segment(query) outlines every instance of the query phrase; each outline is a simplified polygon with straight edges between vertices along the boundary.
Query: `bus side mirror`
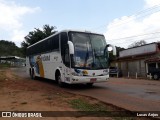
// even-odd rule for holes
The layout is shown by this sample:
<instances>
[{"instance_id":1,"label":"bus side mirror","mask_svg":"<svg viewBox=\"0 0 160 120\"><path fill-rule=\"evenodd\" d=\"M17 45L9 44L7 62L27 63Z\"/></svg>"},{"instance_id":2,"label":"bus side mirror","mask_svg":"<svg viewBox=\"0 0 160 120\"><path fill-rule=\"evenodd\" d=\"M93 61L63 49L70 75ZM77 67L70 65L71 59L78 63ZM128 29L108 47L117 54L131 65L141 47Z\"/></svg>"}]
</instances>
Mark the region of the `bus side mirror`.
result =
<instances>
[{"instance_id":1,"label":"bus side mirror","mask_svg":"<svg viewBox=\"0 0 160 120\"><path fill-rule=\"evenodd\" d=\"M113 55L117 56L115 55L117 55L116 48L116 47L110 44L108 44L107 47L112 47L113 53Z\"/></svg>"},{"instance_id":2,"label":"bus side mirror","mask_svg":"<svg viewBox=\"0 0 160 120\"><path fill-rule=\"evenodd\" d=\"M70 54L74 54L74 46L72 42L70 41L68 41L69 51Z\"/></svg>"}]
</instances>

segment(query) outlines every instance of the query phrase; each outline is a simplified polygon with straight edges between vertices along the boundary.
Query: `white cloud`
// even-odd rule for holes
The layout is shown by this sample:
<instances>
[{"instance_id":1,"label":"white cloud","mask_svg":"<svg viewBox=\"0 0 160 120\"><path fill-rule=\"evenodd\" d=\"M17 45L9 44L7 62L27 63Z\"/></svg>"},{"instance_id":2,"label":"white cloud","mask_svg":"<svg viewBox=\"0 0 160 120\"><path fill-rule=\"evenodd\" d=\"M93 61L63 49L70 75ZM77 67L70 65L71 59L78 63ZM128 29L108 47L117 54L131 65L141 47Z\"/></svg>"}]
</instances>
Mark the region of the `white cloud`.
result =
<instances>
[{"instance_id":1,"label":"white cloud","mask_svg":"<svg viewBox=\"0 0 160 120\"><path fill-rule=\"evenodd\" d=\"M28 33L23 30L19 30L17 29L18 30L13 30L13 32L11 36L11 41L13 41L19 46L20 46L22 41L24 38L24 36Z\"/></svg>"},{"instance_id":2,"label":"white cloud","mask_svg":"<svg viewBox=\"0 0 160 120\"><path fill-rule=\"evenodd\" d=\"M148 8L149 11L144 10L143 14L137 14L130 16L124 16L120 18L117 18L110 23L107 27L107 32L106 30L105 36L108 42L117 46L126 47L135 41L144 40L148 43L152 42L156 42L159 40L158 35L160 38L160 33L154 34L148 34L148 33L160 32L160 13L158 9L157 11L157 8L159 8L160 9L160 6L158 7L157 6L156 11L154 11L154 5L156 5L160 4L160 0L145 0L146 5L145 3L144 7L151 7L151 5L153 9ZM130 36L140 36L137 37L131 37ZM126 39L119 39L121 38L125 38ZM147 34L149 35L144 35L142 34ZM130 37L129 39L126 37ZM142 35L144 36L141 36L138 35Z\"/></svg>"},{"instance_id":3,"label":"white cloud","mask_svg":"<svg viewBox=\"0 0 160 120\"><path fill-rule=\"evenodd\" d=\"M144 0L146 4L145 3L145 7L151 7L155 6L160 5L160 0Z\"/></svg>"},{"instance_id":4,"label":"white cloud","mask_svg":"<svg viewBox=\"0 0 160 120\"><path fill-rule=\"evenodd\" d=\"M24 15L34 13L41 9L38 7L33 8L25 6L19 5L17 4L13 1L6 2L5 0L0 0L0 31L5 31L9 33L10 38L6 38L12 40L13 42L17 42L15 43L19 46L21 45L19 44L23 39L25 34L24 34L25 32L23 30L23 26L22 17L24 17ZM20 32L15 32L15 31L19 31ZM3 34L2 36L4 37ZM1 35L0 38L1 40Z\"/></svg>"}]
</instances>

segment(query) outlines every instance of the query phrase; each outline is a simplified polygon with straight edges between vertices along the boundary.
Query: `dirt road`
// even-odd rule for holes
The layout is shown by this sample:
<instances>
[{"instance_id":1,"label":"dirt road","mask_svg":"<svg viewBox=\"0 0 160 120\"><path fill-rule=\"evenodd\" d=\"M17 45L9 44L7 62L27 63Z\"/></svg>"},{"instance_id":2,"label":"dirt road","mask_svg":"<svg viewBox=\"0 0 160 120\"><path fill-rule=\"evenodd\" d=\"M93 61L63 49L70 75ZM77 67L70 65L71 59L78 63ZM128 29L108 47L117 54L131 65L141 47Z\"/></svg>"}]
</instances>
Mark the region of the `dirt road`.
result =
<instances>
[{"instance_id":1,"label":"dirt road","mask_svg":"<svg viewBox=\"0 0 160 120\"><path fill-rule=\"evenodd\" d=\"M98 99L105 102L124 108L128 110L135 111L160 111L160 81L148 80L136 79L132 79L114 78L110 78L110 81L106 83L101 83L95 84L93 88L91 89L84 88L74 89L68 88L67 90L83 95L90 96Z\"/></svg>"},{"instance_id":2,"label":"dirt road","mask_svg":"<svg viewBox=\"0 0 160 120\"><path fill-rule=\"evenodd\" d=\"M109 82L105 83L101 83L95 84L92 88L88 88L84 85L72 85L65 88L60 88L55 84L51 81L46 81L45 79L39 80L31 80L27 74L24 68L13 69L9 70L4 74L6 75L3 79L3 76L0 76L1 80L5 80L7 82L0 82L0 99L1 97L0 106L0 111L6 110L11 111L9 110L15 111L26 110L33 111L37 110L44 111L51 111L55 110L60 111L77 111L68 101L72 101L75 105L75 100L82 105L83 109L94 108L89 104L95 104L96 108L103 108L104 111L104 105L112 111L117 111L122 110L119 108L124 108L133 111L160 111L160 86L160 81L139 80L127 79L123 79L111 78ZM115 118L101 117L100 118L94 117L89 117L85 118L81 117L77 119L97 120L101 119L104 120L113 119ZM81 100L89 101L89 103L82 104ZM78 118L64 118L73 120ZM57 120L62 119L60 118L54 118ZM101 101L102 101L108 104L103 104ZM80 96L84 94L86 96ZM76 107L78 106L76 102ZM80 109L77 110L81 110L81 106Z\"/></svg>"},{"instance_id":3,"label":"dirt road","mask_svg":"<svg viewBox=\"0 0 160 120\"><path fill-rule=\"evenodd\" d=\"M68 86L70 87L65 88L65 90L69 91L69 92L93 97L105 102L133 111L160 111L160 81L151 80L135 79L114 78L110 78L109 82L103 83L97 83L92 87L94 88L88 88L84 85ZM15 69L15 72L22 76L27 78L29 76L27 75L26 74L25 69Z\"/></svg>"},{"instance_id":4,"label":"dirt road","mask_svg":"<svg viewBox=\"0 0 160 120\"><path fill-rule=\"evenodd\" d=\"M80 109L84 110L88 110L88 108L92 109L96 105L100 106L99 109L101 109L100 107L106 108L106 105L95 99L78 95L74 94L68 93L64 90L60 88L55 84L54 85L53 81L44 82L41 80L32 80L27 77L24 69L7 69L1 70L0 68L0 120L17 120L21 119L36 120L67 120L100 120L112 120L112 118L108 117L84 117L82 116L76 117L72 114L76 111ZM18 111L38 111L52 111L61 111L63 112L55 113L50 113L48 114L52 116L50 117L34 118L23 118L19 117L11 118L1 118L2 114L1 115L1 111ZM54 115L58 117L54 117L51 115ZM81 105L83 106L78 106Z\"/></svg>"}]
</instances>

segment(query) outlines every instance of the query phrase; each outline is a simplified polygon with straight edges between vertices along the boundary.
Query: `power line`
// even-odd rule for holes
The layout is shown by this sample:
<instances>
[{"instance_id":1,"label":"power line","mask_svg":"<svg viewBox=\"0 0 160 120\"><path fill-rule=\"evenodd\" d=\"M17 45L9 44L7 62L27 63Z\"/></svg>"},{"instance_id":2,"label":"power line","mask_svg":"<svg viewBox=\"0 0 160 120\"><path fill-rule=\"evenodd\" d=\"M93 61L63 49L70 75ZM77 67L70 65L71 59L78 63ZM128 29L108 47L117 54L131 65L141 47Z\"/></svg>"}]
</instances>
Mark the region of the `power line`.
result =
<instances>
[{"instance_id":1,"label":"power line","mask_svg":"<svg viewBox=\"0 0 160 120\"><path fill-rule=\"evenodd\" d=\"M127 37L120 38L114 39L107 39L109 40L113 40L111 41L116 40L126 39L133 38L143 36L148 35L160 33L160 32L152 32L154 33L149 33L136 35Z\"/></svg>"},{"instance_id":2,"label":"power line","mask_svg":"<svg viewBox=\"0 0 160 120\"><path fill-rule=\"evenodd\" d=\"M134 39L132 40L127 41L115 42L115 43L119 45L123 44L127 45L126 44L133 42L135 42L135 37L137 40L136 41L144 40L147 41L156 39L160 38L160 36L156 37L152 37L146 38L148 34L149 35L159 35L160 32L152 32L154 33L149 33L136 35L122 38L112 39L108 39L107 41L123 40L126 39ZM134 17L132 19L128 19L122 20L120 21L122 22L117 25L113 25L112 28L116 28L116 26L119 26L127 23L131 21L132 20L140 18L146 16L150 14L156 13L156 12L160 11L160 4L155 6L154 6L139 12L131 16L128 16L128 18ZM102 25L96 28L99 29L97 28L102 29L103 26L103 28L107 26L106 25ZM140 38L137 39L137 37L142 37ZM143 35L144 37L142 40Z\"/></svg>"},{"instance_id":3,"label":"power line","mask_svg":"<svg viewBox=\"0 0 160 120\"><path fill-rule=\"evenodd\" d=\"M121 20L121 23L117 23L117 25L113 25L112 27L115 28L116 26L119 26L125 24L131 21L131 20L137 19L149 15L149 14L152 14L157 12L160 11L160 9L156 10L157 8L160 8L160 4L154 6L146 9L136 13L133 15L127 17L130 18L130 17L135 17L133 19L125 19L125 20ZM103 27L103 28L106 27L107 25L101 25L101 26L92 29L92 30L98 29L98 28L102 28ZM151 11L155 9L156 11L149 13ZM144 13L147 13L147 14L143 15ZM136 17L136 16L139 16L139 17ZM147 12L148 12L148 13ZM143 15L143 16L142 15Z\"/></svg>"},{"instance_id":4,"label":"power line","mask_svg":"<svg viewBox=\"0 0 160 120\"><path fill-rule=\"evenodd\" d=\"M115 22L112 26L112 29L116 29L118 27L126 24L132 21L133 20L141 18L146 16L150 14L147 14L142 16L137 17L133 16L135 18L128 18L128 20L120 21L120 23L116 23L115 25ZM160 11L159 9L158 11L154 12L155 13L159 11ZM153 13L149 13L152 14L153 14ZM131 17L130 15L129 17Z\"/></svg>"},{"instance_id":5,"label":"power line","mask_svg":"<svg viewBox=\"0 0 160 120\"><path fill-rule=\"evenodd\" d=\"M146 41L155 39L160 38L160 36L156 37L146 38L141 39L137 39L137 41L145 40ZM130 42L135 42L135 40L129 40L131 41L127 41L123 42L125 41L121 42L114 42L119 45L124 44L126 44ZM107 41L108 41L108 40L107 39Z\"/></svg>"}]
</instances>

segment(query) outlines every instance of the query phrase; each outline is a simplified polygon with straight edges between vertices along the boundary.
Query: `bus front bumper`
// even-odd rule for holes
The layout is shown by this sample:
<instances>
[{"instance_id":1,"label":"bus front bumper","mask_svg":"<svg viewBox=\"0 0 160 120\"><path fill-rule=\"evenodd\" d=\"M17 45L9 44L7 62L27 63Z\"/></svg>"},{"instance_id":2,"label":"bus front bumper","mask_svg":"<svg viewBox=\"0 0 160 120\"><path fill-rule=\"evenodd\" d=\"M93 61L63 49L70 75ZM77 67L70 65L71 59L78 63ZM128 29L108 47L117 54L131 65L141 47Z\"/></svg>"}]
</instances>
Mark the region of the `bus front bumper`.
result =
<instances>
[{"instance_id":1,"label":"bus front bumper","mask_svg":"<svg viewBox=\"0 0 160 120\"><path fill-rule=\"evenodd\" d=\"M109 80L109 75L104 75L106 76L94 76L90 77L86 76L72 76L71 79L66 82L66 83L73 84L89 83L96 83L101 82L105 82Z\"/></svg>"}]
</instances>

